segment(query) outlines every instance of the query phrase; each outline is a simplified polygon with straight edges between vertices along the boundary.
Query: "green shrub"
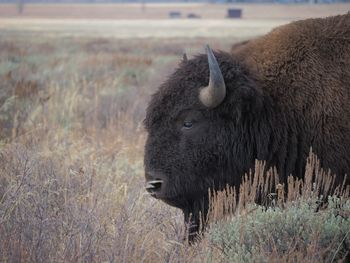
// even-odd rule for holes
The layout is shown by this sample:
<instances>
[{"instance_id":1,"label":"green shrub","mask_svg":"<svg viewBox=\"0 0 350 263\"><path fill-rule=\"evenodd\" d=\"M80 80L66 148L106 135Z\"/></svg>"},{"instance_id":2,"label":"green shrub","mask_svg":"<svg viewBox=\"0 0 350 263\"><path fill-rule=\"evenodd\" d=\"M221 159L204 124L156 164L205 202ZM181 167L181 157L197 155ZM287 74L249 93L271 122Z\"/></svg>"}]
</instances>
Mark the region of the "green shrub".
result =
<instances>
[{"instance_id":1,"label":"green shrub","mask_svg":"<svg viewBox=\"0 0 350 263\"><path fill-rule=\"evenodd\" d=\"M350 247L350 222L349 218L339 215L339 211L350 211L350 201L348 200L340 205L340 199L336 198L329 198L328 208L315 212L317 205L316 199L305 201L298 201L291 203L284 209L277 207L267 209L256 205L250 205L238 215L229 219L228 221L223 221L212 224L208 234L211 245L222 252L222 260L233 262L271 262L271 260L293 262L333 262L344 258Z\"/></svg>"}]
</instances>

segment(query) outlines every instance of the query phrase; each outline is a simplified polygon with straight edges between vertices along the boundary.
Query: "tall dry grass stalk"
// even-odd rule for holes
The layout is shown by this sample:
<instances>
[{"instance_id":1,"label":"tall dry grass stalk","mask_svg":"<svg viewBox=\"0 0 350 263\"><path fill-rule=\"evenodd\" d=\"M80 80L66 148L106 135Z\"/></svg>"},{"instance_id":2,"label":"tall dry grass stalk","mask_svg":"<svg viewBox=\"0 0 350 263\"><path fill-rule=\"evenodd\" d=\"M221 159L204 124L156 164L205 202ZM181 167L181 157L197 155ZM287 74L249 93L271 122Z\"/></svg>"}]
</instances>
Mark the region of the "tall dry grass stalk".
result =
<instances>
[{"instance_id":1,"label":"tall dry grass stalk","mask_svg":"<svg viewBox=\"0 0 350 263\"><path fill-rule=\"evenodd\" d=\"M330 194L341 198L345 201L349 199L350 195L350 185L346 185L346 176L340 184L335 185L335 176L330 170L326 171L320 167L320 161L311 149L308 156L305 171L305 175L303 179L292 176L288 176L286 185L279 180L279 176L275 168L266 169L266 165L264 161L256 161L254 171L244 175L243 180L237 193L237 188L227 185L225 189L221 191L213 191L209 190L209 212L206 220L208 224L212 223L242 212L250 204L257 202L267 207L272 206L277 206L281 208L285 207L286 203L297 201L303 201L318 200L319 204L319 208L327 205L327 199Z\"/></svg>"},{"instance_id":2,"label":"tall dry grass stalk","mask_svg":"<svg viewBox=\"0 0 350 263\"><path fill-rule=\"evenodd\" d=\"M208 233L204 233L204 239L217 257L217 262L306 262L310 263L327 262L348 262L350 258L350 185L345 185L346 179L336 185L335 177L330 171L326 171L321 168L319 158L310 150L306 165L304 180L289 175L286 185L280 181L276 169L266 170L265 162L256 160L255 171L245 175L239 189L228 186L223 190L215 192L209 190L209 212L205 222L209 229ZM256 205L257 200L262 206Z\"/></svg>"}]
</instances>

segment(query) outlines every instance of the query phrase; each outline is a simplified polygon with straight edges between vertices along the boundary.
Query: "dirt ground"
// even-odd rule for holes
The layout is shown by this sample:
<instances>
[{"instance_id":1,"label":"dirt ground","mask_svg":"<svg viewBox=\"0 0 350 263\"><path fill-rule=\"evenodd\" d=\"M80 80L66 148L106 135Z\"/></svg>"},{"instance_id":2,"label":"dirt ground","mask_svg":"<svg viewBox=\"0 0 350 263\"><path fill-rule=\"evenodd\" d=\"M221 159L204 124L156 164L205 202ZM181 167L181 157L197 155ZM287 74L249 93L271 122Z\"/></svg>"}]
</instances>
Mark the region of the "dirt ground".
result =
<instances>
[{"instance_id":1,"label":"dirt ground","mask_svg":"<svg viewBox=\"0 0 350 263\"><path fill-rule=\"evenodd\" d=\"M55 18L60 19L64 18L95 19L163 19L168 18L170 11L177 11L181 12L181 17L186 18L190 13L195 14L205 19L224 19L227 15L227 8L238 8L242 9L242 15L243 19L290 19L292 20L310 17L321 17L345 13L350 10L350 4L319 4L315 5L307 4L290 5L286 4L232 4L228 5L218 4L186 4L87 4L32 4L24 5L23 13L18 15L17 10L17 6L12 4L0 4L0 18Z\"/></svg>"}]
</instances>

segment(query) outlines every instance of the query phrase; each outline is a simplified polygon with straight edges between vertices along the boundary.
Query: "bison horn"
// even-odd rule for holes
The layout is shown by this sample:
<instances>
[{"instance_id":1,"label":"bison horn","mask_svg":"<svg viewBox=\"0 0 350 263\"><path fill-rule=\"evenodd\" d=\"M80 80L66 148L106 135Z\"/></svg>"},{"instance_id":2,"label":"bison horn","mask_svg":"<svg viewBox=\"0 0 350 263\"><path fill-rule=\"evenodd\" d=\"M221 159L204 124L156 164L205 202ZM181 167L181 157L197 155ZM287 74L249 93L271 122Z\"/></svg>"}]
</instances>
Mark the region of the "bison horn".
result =
<instances>
[{"instance_id":1,"label":"bison horn","mask_svg":"<svg viewBox=\"0 0 350 263\"><path fill-rule=\"evenodd\" d=\"M201 89L199 96L200 101L208 108L214 108L218 106L224 99L226 95L226 89L224 79L223 77L217 61L209 45L206 46L206 51L208 59L209 68L210 74L209 82L208 86Z\"/></svg>"}]
</instances>

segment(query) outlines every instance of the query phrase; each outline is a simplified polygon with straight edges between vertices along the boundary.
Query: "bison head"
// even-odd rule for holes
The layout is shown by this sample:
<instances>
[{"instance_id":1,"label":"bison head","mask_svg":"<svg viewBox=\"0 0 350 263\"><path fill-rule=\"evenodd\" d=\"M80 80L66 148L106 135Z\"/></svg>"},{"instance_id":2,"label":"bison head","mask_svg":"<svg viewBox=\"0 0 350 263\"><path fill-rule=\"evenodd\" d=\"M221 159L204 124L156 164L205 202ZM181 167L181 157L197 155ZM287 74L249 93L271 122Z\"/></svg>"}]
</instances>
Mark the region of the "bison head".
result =
<instances>
[{"instance_id":1,"label":"bison head","mask_svg":"<svg viewBox=\"0 0 350 263\"><path fill-rule=\"evenodd\" d=\"M220 52L214 54L208 45L205 53L190 60L184 59L178 68L153 96L148 107L144 123L148 134L145 150L144 163L145 167L146 189L154 197L183 210L186 221L192 224L190 231L190 237L199 230L200 215L205 216L208 210L208 189L219 190L227 185L236 186L240 184L242 175L254 165L255 158L267 151L269 141L256 143L256 133L266 132L267 137L270 130L264 130L266 125L256 125L251 129L253 123L259 122L260 115L264 107L264 98L257 88L253 80L245 71L228 53Z\"/></svg>"}]
</instances>

